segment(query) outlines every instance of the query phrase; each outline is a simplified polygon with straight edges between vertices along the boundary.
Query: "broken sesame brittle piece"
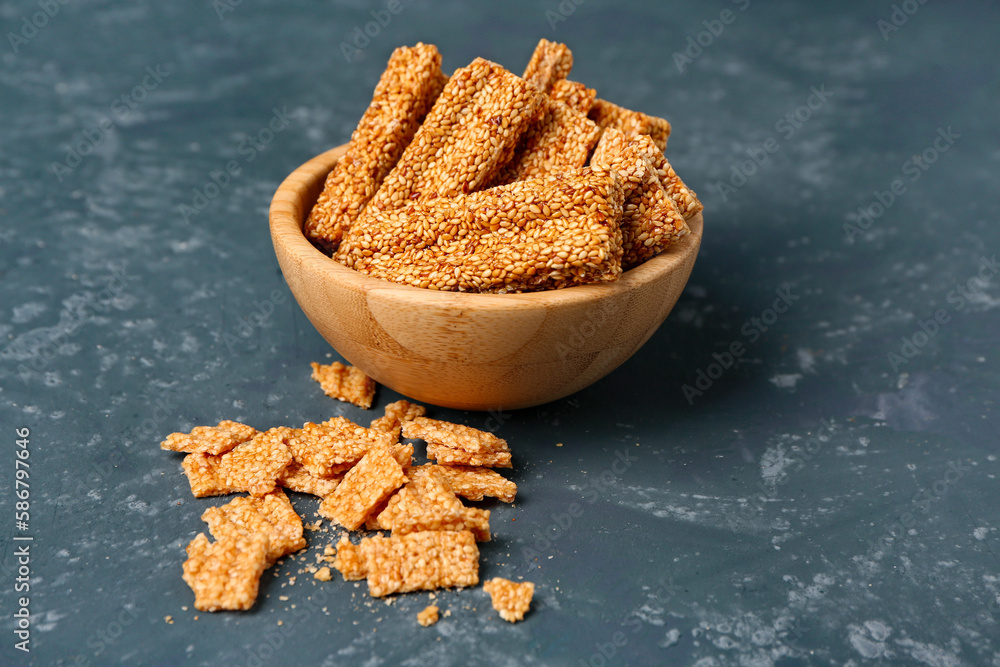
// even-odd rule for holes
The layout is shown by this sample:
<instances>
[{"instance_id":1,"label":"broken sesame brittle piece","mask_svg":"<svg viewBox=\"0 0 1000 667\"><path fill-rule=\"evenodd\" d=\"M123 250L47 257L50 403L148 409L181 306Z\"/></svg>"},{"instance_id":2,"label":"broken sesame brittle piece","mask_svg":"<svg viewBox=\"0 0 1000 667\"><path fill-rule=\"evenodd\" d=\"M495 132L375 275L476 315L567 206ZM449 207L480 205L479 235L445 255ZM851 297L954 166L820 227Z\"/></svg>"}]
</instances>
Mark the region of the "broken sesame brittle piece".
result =
<instances>
[{"instance_id":1,"label":"broken sesame brittle piece","mask_svg":"<svg viewBox=\"0 0 1000 667\"><path fill-rule=\"evenodd\" d=\"M342 575L344 579L349 581L365 579L367 572L367 565L361 550L358 546L351 543L346 534L341 536L336 548L336 553L333 565Z\"/></svg>"},{"instance_id":2,"label":"broken sesame brittle piece","mask_svg":"<svg viewBox=\"0 0 1000 667\"><path fill-rule=\"evenodd\" d=\"M426 407L405 400L401 400L386 405L384 416L371 421L370 428L394 434L397 440L400 436L402 423L426 415Z\"/></svg>"},{"instance_id":3,"label":"broken sesame brittle piece","mask_svg":"<svg viewBox=\"0 0 1000 667\"><path fill-rule=\"evenodd\" d=\"M427 464L413 469L413 475L418 476L432 470L445 480L456 495L474 501L481 501L487 496L496 498L507 503L513 502L517 492L517 485L491 469L483 467L475 467L456 465L439 465Z\"/></svg>"},{"instance_id":4,"label":"broken sesame brittle piece","mask_svg":"<svg viewBox=\"0 0 1000 667\"><path fill-rule=\"evenodd\" d=\"M584 167L590 154L601 134L601 129L583 113L574 110L565 104L548 99L542 117L530 126L521 139L512 158L500 171L492 186L502 185L555 172Z\"/></svg>"},{"instance_id":5,"label":"broken sesame brittle piece","mask_svg":"<svg viewBox=\"0 0 1000 667\"><path fill-rule=\"evenodd\" d=\"M358 462L374 446L390 447L396 442L391 434L360 426L343 417L334 417L320 424L306 423L303 428L294 430L288 443L296 462L300 464L310 473L319 477L330 477L345 472Z\"/></svg>"},{"instance_id":6,"label":"broken sesame brittle piece","mask_svg":"<svg viewBox=\"0 0 1000 667\"><path fill-rule=\"evenodd\" d=\"M375 89L372 100L353 133L347 150L327 177L324 188L303 227L307 237L328 250L334 250L344 233L356 220L401 156L444 87L447 78L441 70L441 56L435 46L419 43L413 47L400 47L394 51Z\"/></svg>"},{"instance_id":7,"label":"broken sesame brittle piece","mask_svg":"<svg viewBox=\"0 0 1000 667\"><path fill-rule=\"evenodd\" d=\"M300 464L294 461L279 475L278 482L282 487L292 491L322 497L329 496L335 489L344 475L336 475L328 477L320 477L312 474Z\"/></svg>"},{"instance_id":8,"label":"broken sesame brittle piece","mask_svg":"<svg viewBox=\"0 0 1000 667\"><path fill-rule=\"evenodd\" d=\"M535 586L533 582L523 582L519 583L498 577L484 583L483 590L491 596L492 605L504 620L512 623L523 619L525 614L529 609Z\"/></svg>"},{"instance_id":9,"label":"broken sesame brittle piece","mask_svg":"<svg viewBox=\"0 0 1000 667\"><path fill-rule=\"evenodd\" d=\"M462 507L464 529L473 533L474 537L477 542L486 542L491 540L491 533L489 521L491 513L490 510L470 507Z\"/></svg>"},{"instance_id":10,"label":"broken sesame brittle piece","mask_svg":"<svg viewBox=\"0 0 1000 667\"><path fill-rule=\"evenodd\" d=\"M257 598L260 577L267 565L268 539L267 534L231 535L223 540L211 543L205 535L200 533L187 547L188 558L183 565L183 578L195 594L195 608L200 611L239 610L250 609Z\"/></svg>"},{"instance_id":11,"label":"broken sesame brittle piece","mask_svg":"<svg viewBox=\"0 0 1000 667\"><path fill-rule=\"evenodd\" d=\"M489 511L465 507L439 473L434 469L417 476L392 497L385 508L377 517L377 523L381 529L389 529L395 535L432 530L458 531L471 530L478 541L490 541Z\"/></svg>"},{"instance_id":12,"label":"broken sesame brittle piece","mask_svg":"<svg viewBox=\"0 0 1000 667\"><path fill-rule=\"evenodd\" d=\"M667 120L636 111L629 110L602 99L596 99L587 116L603 129L612 128L623 131L627 136L642 135L649 135L661 150L665 150L671 130L671 125Z\"/></svg>"},{"instance_id":13,"label":"broken sesame brittle piece","mask_svg":"<svg viewBox=\"0 0 1000 667\"><path fill-rule=\"evenodd\" d=\"M339 400L351 403L366 409L371 407L376 387L375 382L356 367L347 365L337 362L327 365L322 365L312 361L312 379L318 382L326 395Z\"/></svg>"},{"instance_id":14,"label":"broken sesame brittle piece","mask_svg":"<svg viewBox=\"0 0 1000 667\"><path fill-rule=\"evenodd\" d=\"M399 463L393 457L391 451L384 447L372 447L352 469L347 472L335 491L321 502L319 509L320 515L335 521L349 530L356 530L362 525L374 509L399 487L406 483L407 479Z\"/></svg>"},{"instance_id":15,"label":"broken sesame brittle piece","mask_svg":"<svg viewBox=\"0 0 1000 667\"><path fill-rule=\"evenodd\" d=\"M188 478L193 495L197 497L220 495L244 491L256 496L262 496L274 490L279 476L292 461L292 454L287 445L292 429L278 427L258 434L248 441L240 444L230 451L219 456L199 453L188 454L181 464Z\"/></svg>"},{"instance_id":16,"label":"broken sesame brittle piece","mask_svg":"<svg viewBox=\"0 0 1000 667\"><path fill-rule=\"evenodd\" d=\"M564 44L550 41L544 38L539 41L522 77L543 93L548 93L556 82L566 78L569 74L573 65L573 56L571 50Z\"/></svg>"},{"instance_id":17,"label":"broken sesame brittle piece","mask_svg":"<svg viewBox=\"0 0 1000 667\"><path fill-rule=\"evenodd\" d=\"M624 193L621 177L612 170L587 168L526 180L480 192L426 203L416 202L398 210L371 214L365 226L352 228L342 243L337 258L357 271L398 283L439 290L478 292L520 292L615 280L621 275L621 232L618 222L621 217Z\"/></svg>"},{"instance_id":18,"label":"broken sesame brittle piece","mask_svg":"<svg viewBox=\"0 0 1000 667\"><path fill-rule=\"evenodd\" d=\"M510 160L521 136L540 113L544 98L532 85L490 61L478 57L467 67L456 70L395 167L388 175L354 228L367 226L366 215L377 210L386 211L405 206L415 200L449 197L478 190L492 182L500 168Z\"/></svg>"},{"instance_id":19,"label":"broken sesame brittle piece","mask_svg":"<svg viewBox=\"0 0 1000 667\"><path fill-rule=\"evenodd\" d=\"M282 490L276 490L262 497L239 497L222 506L208 508L202 515L202 520L208 524L211 535L218 541L259 533L267 535L269 540L267 555L268 565L272 564L280 558L300 550L306 546L301 519Z\"/></svg>"},{"instance_id":20,"label":"broken sesame brittle piece","mask_svg":"<svg viewBox=\"0 0 1000 667\"><path fill-rule=\"evenodd\" d=\"M401 467L405 473L412 465L413 456L415 449L412 443L397 443L391 446L391 453L393 457Z\"/></svg>"},{"instance_id":21,"label":"broken sesame brittle piece","mask_svg":"<svg viewBox=\"0 0 1000 667\"><path fill-rule=\"evenodd\" d=\"M622 244L624 252L622 263L623 270L627 270L644 262L678 241L690 231L674 202L663 187L656 172L637 146L627 142L625 146L616 152L606 149L595 152L594 164L612 169L619 173L625 183L626 193L621 226L623 238ZM602 141L617 145L621 143L622 132L612 128L606 131Z\"/></svg>"},{"instance_id":22,"label":"broken sesame brittle piece","mask_svg":"<svg viewBox=\"0 0 1000 667\"><path fill-rule=\"evenodd\" d=\"M479 552L473 534L468 531L424 531L389 537L378 536L361 539L360 550L365 560L366 574L370 596L381 597L395 593L443 588L472 586L478 584Z\"/></svg>"},{"instance_id":23,"label":"broken sesame brittle piece","mask_svg":"<svg viewBox=\"0 0 1000 667\"><path fill-rule=\"evenodd\" d=\"M511 452L495 452L473 453L465 450L433 444L427 444L427 457L442 466L452 465L511 468Z\"/></svg>"},{"instance_id":24,"label":"broken sesame brittle piece","mask_svg":"<svg viewBox=\"0 0 1000 667\"><path fill-rule=\"evenodd\" d=\"M161 449L171 451L187 453L203 453L217 455L230 451L238 445L249 440L259 432L252 427L233 421L223 420L216 426L199 426L194 428L188 433L171 433L161 444Z\"/></svg>"},{"instance_id":25,"label":"broken sesame brittle piece","mask_svg":"<svg viewBox=\"0 0 1000 667\"><path fill-rule=\"evenodd\" d=\"M407 438L419 439L427 442L476 453L495 452L510 452L506 441L489 432L479 430L468 426L423 417L419 417L404 423L402 433Z\"/></svg>"},{"instance_id":26,"label":"broken sesame brittle piece","mask_svg":"<svg viewBox=\"0 0 1000 667\"><path fill-rule=\"evenodd\" d=\"M417 614L417 620L420 625L424 627L428 627L438 622L439 618L439 608L434 605L429 605Z\"/></svg>"}]
</instances>

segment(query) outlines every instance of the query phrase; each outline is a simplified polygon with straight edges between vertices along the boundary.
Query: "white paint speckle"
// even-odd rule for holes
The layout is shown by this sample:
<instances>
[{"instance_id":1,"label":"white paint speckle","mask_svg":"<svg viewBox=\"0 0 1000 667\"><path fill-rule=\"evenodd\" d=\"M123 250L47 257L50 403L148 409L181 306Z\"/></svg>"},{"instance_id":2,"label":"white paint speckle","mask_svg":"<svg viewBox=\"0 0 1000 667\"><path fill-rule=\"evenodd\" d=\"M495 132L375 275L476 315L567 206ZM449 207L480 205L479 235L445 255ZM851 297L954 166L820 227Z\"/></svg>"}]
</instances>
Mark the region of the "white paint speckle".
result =
<instances>
[{"instance_id":1,"label":"white paint speckle","mask_svg":"<svg viewBox=\"0 0 1000 667\"><path fill-rule=\"evenodd\" d=\"M666 632L666 634L663 640L658 644L662 648L669 648L679 643L681 636L680 630L673 628Z\"/></svg>"},{"instance_id":2,"label":"white paint speckle","mask_svg":"<svg viewBox=\"0 0 1000 667\"><path fill-rule=\"evenodd\" d=\"M794 374L779 374L769 379L770 382L779 388L788 389L794 389L797 383L804 375L796 373Z\"/></svg>"},{"instance_id":3,"label":"white paint speckle","mask_svg":"<svg viewBox=\"0 0 1000 667\"><path fill-rule=\"evenodd\" d=\"M804 348L798 348L796 353L799 369L804 373L814 373L815 361L816 361L815 356L811 350Z\"/></svg>"},{"instance_id":4,"label":"white paint speckle","mask_svg":"<svg viewBox=\"0 0 1000 667\"><path fill-rule=\"evenodd\" d=\"M46 305L42 302L29 302L20 305L13 308L12 322L19 324L28 322L35 318L46 310Z\"/></svg>"}]
</instances>

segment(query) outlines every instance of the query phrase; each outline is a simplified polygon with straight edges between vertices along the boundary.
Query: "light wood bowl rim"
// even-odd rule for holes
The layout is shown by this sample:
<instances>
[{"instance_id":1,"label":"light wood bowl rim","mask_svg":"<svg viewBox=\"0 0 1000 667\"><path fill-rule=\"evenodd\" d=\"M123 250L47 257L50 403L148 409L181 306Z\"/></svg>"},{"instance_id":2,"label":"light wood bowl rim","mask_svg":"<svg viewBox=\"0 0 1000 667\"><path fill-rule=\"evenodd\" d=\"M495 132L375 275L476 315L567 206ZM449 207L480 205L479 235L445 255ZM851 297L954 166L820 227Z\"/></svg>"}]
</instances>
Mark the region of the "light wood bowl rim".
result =
<instances>
[{"instance_id":1,"label":"light wood bowl rim","mask_svg":"<svg viewBox=\"0 0 1000 667\"><path fill-rule=\"evenodd\" d=\"M326 278L344 288L366 292L376 290L400 291L412 295L422 295L429 303L439 306L453 306L468 309L501 309L513 307L553 308L588 301L599 301L607 298L624 297L638 287L659 281L686 264L690 256L698 254L703 232L703 218L700 212L688 221L690 232L678 242L659 255L626 272L615 282L581 285L545 291L509 294L485 294L434 290L399 284L366 275L345 266L325 255L308 240L303 231L304 219L315 202L304 200L308 193L318 182L322 183L347 149L347 145L341 145L318 155L299 166L278 187L272 199L269 212L269 225L274 245L281 245L288 254L296 259L301 270L321 271Z\"/></svg>"}]
</instances>

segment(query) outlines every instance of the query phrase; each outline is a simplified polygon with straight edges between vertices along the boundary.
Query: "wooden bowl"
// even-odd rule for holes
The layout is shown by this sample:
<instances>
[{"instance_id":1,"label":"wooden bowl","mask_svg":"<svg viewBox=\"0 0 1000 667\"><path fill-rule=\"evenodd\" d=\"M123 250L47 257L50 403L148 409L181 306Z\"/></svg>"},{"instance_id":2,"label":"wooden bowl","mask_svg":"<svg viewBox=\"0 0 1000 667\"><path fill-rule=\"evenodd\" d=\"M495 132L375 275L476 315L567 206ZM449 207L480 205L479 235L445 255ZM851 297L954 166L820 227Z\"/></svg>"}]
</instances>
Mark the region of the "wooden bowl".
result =
<instances>
[{"instance_id":1,"label":"wooden bowl","mask_svg":"<svg viewBox=\"0 0 1000 667\"><path fill-rule=\"evenodd\" d=\"M688 222L692 232L666 252L629 271L616 282L521 294L493 295L434 291L396 284L356 272L322 254L303 236L302 225L324 185L325 178L347 148L342 146L315 157L295 170L277 189L270 206L270 230L277 258L289 287L310 321L339 354L378 382L420 402L465 410L506 410L538 405L564 397L592 384L621 365L650 338L676 303L691 273L701 241L703 224L700 214Z\"/></svg>"}]
</instances>

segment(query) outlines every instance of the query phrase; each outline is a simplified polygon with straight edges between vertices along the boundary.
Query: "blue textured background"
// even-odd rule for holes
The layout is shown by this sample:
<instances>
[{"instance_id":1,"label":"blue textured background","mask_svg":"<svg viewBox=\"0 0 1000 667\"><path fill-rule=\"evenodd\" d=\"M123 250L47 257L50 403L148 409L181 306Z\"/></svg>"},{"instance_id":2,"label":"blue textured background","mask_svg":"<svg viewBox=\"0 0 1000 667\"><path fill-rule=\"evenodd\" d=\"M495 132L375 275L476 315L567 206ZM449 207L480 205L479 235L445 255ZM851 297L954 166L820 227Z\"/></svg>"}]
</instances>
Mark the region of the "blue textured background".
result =
<instances>
[{"instance_id":1,"label":"blue textured background","mask_svg":"<svg viewBox=\"0 0 1000 667\"><path fill-rule=\"evenodd\" d=\"M387 4L357 0L219 3L76 1L61 7L27 40L22 19L42 11L38 3L0 1L0 407L2 664L253 665L282 642L277 665L536 664L860 665L875 661L938 665L1000 665L1000 578L997 464L1000 275L968 284L1000 248L998 6L990 2L904 4L916 12L890 33L893 3L634 2L448 3L408 0L351 63L338 46ZM499 621L481 589L439 593L437 603L452 614L428 630L414 621L429 595L405 595L389 607L349 582L318 583L290 561L267 573L252 613L196 615L180 573L184 545L203 527L198 516L219 499L192 499L176 457L156 447L166 433L229 417L263 428L345 415L366 424L372 414L325 398L309 378L309 361L337 358L290 299L271 250L266 213L273 190L297 164L348 139L394 46L422 41L438 44L449 71L483 55L520 73L540 36L567 42L577 56L573 75L611 101L666 117L675 125L667 156L705 203L706 238L688 288L660 332L620 370L578 395L537 409L491 415L436 409L432 415L498 431L516 452L517 506L491 505L496 539L483 547L482 574L535 580L537 609L516 626ZM28 657L14 649L14 428L31 428L33 651ZM734 19L682 68L674 58L726 9ZM857 236L844 229L898 179L901 194ZM191 215L183 212L231 160L241 171ZM266 146L250 147L277 109L291 118ZM762 331L751 318L764 318L783 287L796 299ZM744 183L731 174L770 140L771 151ZM241 339L240 322L271 301L273 315ZM729 370L711 366L736 341L746 348ZM929 337L914 336L939 309L948 319ZM308 560L336 535L310 533ZM689 401L700 372L722 376ZM297 496L294 503L311 519L317 501ZM940 153L933 143L949 127L956 138ZM383 388L375 410L398 397Z\"/></svg>"}]
</instances>

